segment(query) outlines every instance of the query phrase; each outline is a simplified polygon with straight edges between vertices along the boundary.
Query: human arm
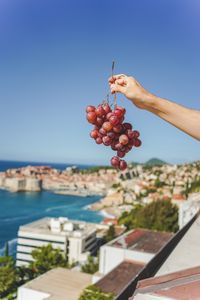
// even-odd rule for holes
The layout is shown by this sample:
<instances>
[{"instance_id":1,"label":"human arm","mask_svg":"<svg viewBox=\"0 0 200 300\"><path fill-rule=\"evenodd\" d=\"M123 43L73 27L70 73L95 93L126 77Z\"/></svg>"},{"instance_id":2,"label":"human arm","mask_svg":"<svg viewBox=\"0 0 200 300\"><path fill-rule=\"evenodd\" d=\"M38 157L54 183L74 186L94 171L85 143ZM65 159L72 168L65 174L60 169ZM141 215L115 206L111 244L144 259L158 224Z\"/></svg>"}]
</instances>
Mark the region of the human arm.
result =
<instances>
[{"instance_id":1,"label":"human arm","mask_svg":"<svg viewBox=\"0 0 200 300\"><path fill-rule=\"evenodd\" d=\"M139 108L144 109L153 113L186 133L191 136L200 141L200 111L187 108L181 105L175 103L171 101L158 97L152 94L143 88L137 80L132 77L127 76L123 74L118 74L120 75L115 75L110 78L109 81L111 93L119 92L123 94L135 105Z\"/></svg>"}]
</instances>

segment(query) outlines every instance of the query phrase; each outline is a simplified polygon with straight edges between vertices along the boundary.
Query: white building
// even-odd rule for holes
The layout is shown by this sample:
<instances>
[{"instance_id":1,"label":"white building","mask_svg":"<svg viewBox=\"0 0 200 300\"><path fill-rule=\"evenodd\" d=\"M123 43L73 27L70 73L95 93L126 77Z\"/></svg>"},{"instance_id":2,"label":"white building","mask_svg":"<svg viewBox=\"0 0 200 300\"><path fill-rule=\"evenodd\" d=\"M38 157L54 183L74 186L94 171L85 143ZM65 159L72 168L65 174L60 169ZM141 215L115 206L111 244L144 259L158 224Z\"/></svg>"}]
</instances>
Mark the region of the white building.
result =
<instances>
[{"instance_id":1,"label":"white building","mask_svg":"<svg viewBox=\"0 0 200 300\"><path fill-rule=\"evenodd\" d=\"M96 250L97 245L96 232L97 230L95 224L78 221L71 221L66 218L60 218L56 219L52 218L44 218L39 220L23 226L20 226L18 233L17 252L17 266L28 265L33 259L31 254L34 249L50 244L55 248L58 248L62 250L64 254L68 259L69 263L76 262L84 263L87 259L88 255L92 253Z\"/></svg>"},{"instance_id":2,"label":"white building","mask_svg":"<svg viewBox=\"0 0 200 300\"><path fill-rule=\"evenodd\" d=\"M187 201L182 202L180 206L179 207L179 227L180 229L189 222L200 209L200 193L193 193L195 194L191 194L188 198Z\"/></svg>"},{"instance_id":3,"label":"white building","mask_svg":"<svg viewBox=\"0 0 200 300\"><path fill-rule=\"evenodd\" d=\"M108 273L125 260L143 263L144 264L148 263L154 256L167 242L173 235L172 233L152 231L153 230L139 229L134 229L113 240L100 248L100 253L99 272L94 275L93 279L93 283L97 282L101 278Z\"/></svg>"},{"instance_id":4,"label":"white building","mask_svg":"<svg viewBox=\"0 0 200 300\"><path fill-rule=\"evenodd\" d=\"M77 300L79 297L83 289L87 286L91 284L91 280L92 276L91 275L80 272L73 271L61 268L58 268L51 270L31 281L19 287L17 295L17 300L45 300L43 299L52 300Z\"/></svg>"}]
</instances>

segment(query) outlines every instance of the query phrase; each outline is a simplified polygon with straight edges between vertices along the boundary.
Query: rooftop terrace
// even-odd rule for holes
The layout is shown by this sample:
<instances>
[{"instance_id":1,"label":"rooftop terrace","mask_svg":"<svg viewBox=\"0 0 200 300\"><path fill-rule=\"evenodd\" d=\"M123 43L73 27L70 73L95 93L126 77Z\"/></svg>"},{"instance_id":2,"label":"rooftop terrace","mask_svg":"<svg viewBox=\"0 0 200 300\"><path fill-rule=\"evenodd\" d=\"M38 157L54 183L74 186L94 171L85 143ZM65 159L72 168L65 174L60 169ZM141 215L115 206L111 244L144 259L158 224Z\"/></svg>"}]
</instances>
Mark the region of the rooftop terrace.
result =
<instances>
[{"instance_id":1,"label":"rooftop terrace","mask_svg":"<svg viewBox=\"0 0 200 300\"><path fill-rule=\"evenodd\" d=\"M82 221L69 220L66 218L50 218L46 217L25 225L21 226L20 227L20 231L27 232L25 231L40 234L53 234L57 235L58 234L66 236L69 236L82 237L85 235L92 234L90 233L95 232L95 227L93 223L90 223Z\"/></svg>"}]
</instances>

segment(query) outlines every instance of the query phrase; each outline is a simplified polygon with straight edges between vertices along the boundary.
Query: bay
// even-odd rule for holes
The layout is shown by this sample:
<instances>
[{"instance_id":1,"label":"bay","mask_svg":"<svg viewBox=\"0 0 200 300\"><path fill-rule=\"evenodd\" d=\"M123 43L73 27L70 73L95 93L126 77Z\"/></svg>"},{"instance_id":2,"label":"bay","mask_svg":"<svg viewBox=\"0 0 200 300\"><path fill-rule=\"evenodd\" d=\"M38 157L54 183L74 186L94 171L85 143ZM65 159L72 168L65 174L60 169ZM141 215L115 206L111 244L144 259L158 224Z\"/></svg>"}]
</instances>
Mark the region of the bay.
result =
<instances>
[{"instance_id":1,"label":"bay","mask_svg":"<svg viewBox=\"0 0 200 300\"><path fill-rule=\"evenodd\" d=\"M83 197L79 196L72 196L56 194L46 191L38 192L12 193L4 190L0 190L0 255L4 255L4 247L6 242L9 242L10 254L15 255L17 239L17 233L20 225L26 224L38 219L45 217L67 217L74 220L82 220L90 222L100 222L103 217L97 212L91 211L86 209L87 206L99 200L100 196ZM33 165L33 163L21 162L4 162L0 161L0 170L2 171L11 168L15 168L28 165ZM67 164L62 165L58 164L52 165L50 166L60 169L66 168ZM44 165L44 163L35 163L35 165Z\"/></svg>"}]
</instances>

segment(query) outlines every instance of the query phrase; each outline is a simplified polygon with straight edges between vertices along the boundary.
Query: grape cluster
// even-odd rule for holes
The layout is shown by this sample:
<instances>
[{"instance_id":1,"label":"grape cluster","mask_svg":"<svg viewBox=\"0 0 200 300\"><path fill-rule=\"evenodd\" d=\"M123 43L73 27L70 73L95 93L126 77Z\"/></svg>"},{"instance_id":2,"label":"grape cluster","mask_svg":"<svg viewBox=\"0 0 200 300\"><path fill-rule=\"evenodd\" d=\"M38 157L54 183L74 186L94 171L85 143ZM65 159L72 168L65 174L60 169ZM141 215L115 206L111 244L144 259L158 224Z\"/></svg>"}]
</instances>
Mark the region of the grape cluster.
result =
<instances>
[{"instance_id":1,"label":"grape cluster","mask_svg":"<svg viewBox=\"0 0 200 300\"><path fill-rule=\"evenodd\" d=\"M126 161L121 159L131 150L133 146L137 147L141 146L141 141L139 138L140 134L138 130L133 130L132 125L129 123L124 122L125 115L126 111L122 106L117 106L112 110L108 103L103 103L97 107L90 105L86 107L87 118L88 122L94 125L94 129L90 133L91 138L95 139L97 144L103 144L106 146L111 146L112 150L117 151L117 155L111 158L111 164L114 168L119 169L123 171L128 167Z\"/></svg>"}]
</instances>

